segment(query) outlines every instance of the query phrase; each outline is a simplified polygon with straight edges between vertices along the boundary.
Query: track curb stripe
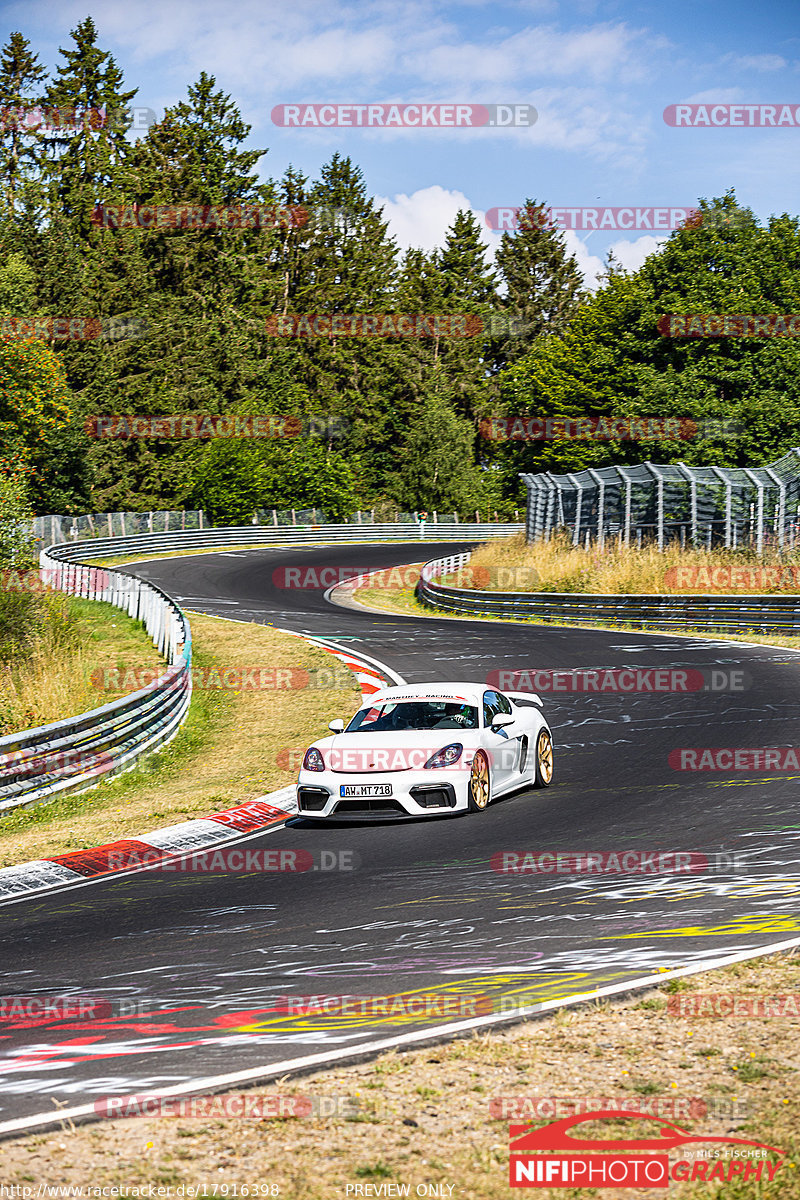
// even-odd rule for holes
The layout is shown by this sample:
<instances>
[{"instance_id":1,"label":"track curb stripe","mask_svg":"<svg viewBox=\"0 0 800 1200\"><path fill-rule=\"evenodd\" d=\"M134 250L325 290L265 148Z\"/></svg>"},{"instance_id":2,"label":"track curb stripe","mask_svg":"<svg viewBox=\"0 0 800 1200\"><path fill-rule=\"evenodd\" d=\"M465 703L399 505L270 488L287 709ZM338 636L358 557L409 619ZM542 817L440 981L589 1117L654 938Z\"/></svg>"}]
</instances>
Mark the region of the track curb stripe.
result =
<instances>
[{"instance_id":1,"label":"track curb stripe","mask_svg":"<svg viewBox=\"0 0 800 1200\"><path fill-rule=\"evenodd\" d=\"M42 894L115 875L130 875L169 859L240 840L242 836L282 825L296 813L295 788L292 784L220 812L107 844L0 868L0 904ZM388 669L375 661L312 637L286 630L279 631L301 638L337 658L354 674L364 697L390 685Z\"/></svg>"}]
</instances>

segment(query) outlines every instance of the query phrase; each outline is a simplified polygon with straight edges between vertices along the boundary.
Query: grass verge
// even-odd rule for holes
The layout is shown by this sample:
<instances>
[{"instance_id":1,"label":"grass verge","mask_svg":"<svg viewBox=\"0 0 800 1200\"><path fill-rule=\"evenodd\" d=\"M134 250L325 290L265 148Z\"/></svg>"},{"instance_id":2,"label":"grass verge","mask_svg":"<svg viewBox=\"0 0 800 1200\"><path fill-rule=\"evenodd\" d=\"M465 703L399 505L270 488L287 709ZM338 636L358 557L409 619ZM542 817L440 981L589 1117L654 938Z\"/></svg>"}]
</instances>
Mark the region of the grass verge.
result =
<instances>
[{"instance_id":1,"label":"grass verge","mask_svg":"<svg viewBox=\"0 0 800 1200\"><path fill-rule=\"evenodd\" d=\"M175 739L163 750L144 759L134 770L99 784L91 791L11 812L0 818L0 866L93 846L229 807L295 781L298 753L327 731L327 722L335 717L349 718L361 702L361 694L353 676L324 651L297 638L263 625L236 623L192 613L195 679L217 681L219 668L256 672L254 678L267 681L264 687L231 688L195 686L189 716ZM274 686L280 670L289 683L305 686Z\"/></svg>"},{"instance_id":2,"label":"grass verge","mask_svg":"<svg viewBox=\"0 0 800 1200\"><path fill-rule=\"evenodd\" d=\"M675 992L731 992L755 995L784 995L798 989L798 958L783 954L695 976L622 1002L602 1002L434 1047L383 1054L370 1063L318 1072L301 1080L251 1089L250 1095L319 1097L338 1107L338 1116L262 1120L164 1118L119 1120L23 1138L2 1148L6 1184L161 1186L175 1199L179 1185L206 1186L206 1195L232 1195L232 1185L258 1181L295 1200L335 1200L338 1196L397 1195L397 1190L374 1190L381 1182L409 1186L409 1194L451 1196L459 1200L499 1200L508 1196L508 1123L514 1119L496 1103L508 1098L640 1101L650 1103L659 1114L698 1135L747 1137L785 1150L787 1159L773 1182L673 1183L669 1193L676 1198L800 1199L800 1076L797 1061L798 1018L681 1017L666 1007ZM637 1121L632 1127L593 1126L590 1137L653 1135L654 1126ZM614 1189L540 1189L536 1194L553 1199L629 1194ZM705 1101L706 1115L670 1116L677 1101ZM434 1183L452 1185L452 1191L418 1192L416 1188ZM665 1189L636 1189L642 1200L666 1195ZM554 1118L547 1113L531 1120L542 1126Z\"/></svg>"}]
</instances>

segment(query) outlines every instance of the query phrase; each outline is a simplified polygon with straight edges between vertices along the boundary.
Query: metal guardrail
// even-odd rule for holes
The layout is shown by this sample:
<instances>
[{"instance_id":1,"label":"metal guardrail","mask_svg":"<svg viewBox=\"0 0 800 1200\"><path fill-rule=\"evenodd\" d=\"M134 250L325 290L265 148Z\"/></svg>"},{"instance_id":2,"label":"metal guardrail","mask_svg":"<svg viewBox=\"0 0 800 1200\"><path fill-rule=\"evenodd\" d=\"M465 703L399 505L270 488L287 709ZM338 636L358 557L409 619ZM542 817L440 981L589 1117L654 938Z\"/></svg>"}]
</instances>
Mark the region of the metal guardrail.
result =
<instances>
[{"instance_id":1,"label":"metal guardrail","mask_svg":"<svg viewBox=\"0 0 800 1200\"><path fill-rule=\"evenodd\" d=\"M176 734L187 713L191 696L191 631L185 615L170 597L154 585L122 571L93 567L66 560L65 549L73 559L78 547L58 545L40 553L40 574L46 584L70 595L108 602L142 622L167 664L164 674L150 685L110 703L71 718L0 738L0 812L91 786L101 777L115 774L131 765L142 755L164 745ZM86 543L79 549L86 555Z\"/></svg>"},{"instance_id":2,"label":"metal guardrail","mask_svg":"<svg viewBox=\"0 0 800 1200\"><path fill-rule=\"evenodd\" d=\"M403 541L484 541L508 537L523 530L522 524L474 524L425 522L418 525L388 523L359 525L337 524L282 526L238 526L156 534L145 534L127 538L105 538L58 546L59 557L65 562L89 557L93 559L128 554L141 554L233 546L323 545L327 543L381 543Z\"/></svg>"},{"instance_id":3,"label":"metal guardrail","mask_svg":"<svg viewBox=\"0 0 800 1200\"><path fill-rule=\"evenodd\" d=\"M174 736L188 711L191 695L191 634L188 620L175 602L158 587L123 570L88 565L80 559L199 549L231 545L311 545L331 543L503 538L521 530L521 525L438 523L422 523L416 527L403 524L272 526L240 526L98 539L50 546L40 554L40 569L45 583L70 595L108 602L142 622L168 664L164 674L149 686L96 709L59 722L0 737L0 812L94 785L99 776L115 774L129 766L142 755L162 746Z\"/></svg>"},{"instance_id":4,"label":"metal guardrail","mask_svg":"<svg viewBox=\"0 0 800 1200\"><path fill-rule=\"evenodd\" d=\"M679 595L491 592L450 586L436 581L459 570L470 561L469 552L427 562L422 570L416 592L422 602L434 609L471 615L537 619L557 623L629 625L638 628L740 632L749 631L769 633L800 634L800 595L683 596Z\"/></svg>"}]
</instances>

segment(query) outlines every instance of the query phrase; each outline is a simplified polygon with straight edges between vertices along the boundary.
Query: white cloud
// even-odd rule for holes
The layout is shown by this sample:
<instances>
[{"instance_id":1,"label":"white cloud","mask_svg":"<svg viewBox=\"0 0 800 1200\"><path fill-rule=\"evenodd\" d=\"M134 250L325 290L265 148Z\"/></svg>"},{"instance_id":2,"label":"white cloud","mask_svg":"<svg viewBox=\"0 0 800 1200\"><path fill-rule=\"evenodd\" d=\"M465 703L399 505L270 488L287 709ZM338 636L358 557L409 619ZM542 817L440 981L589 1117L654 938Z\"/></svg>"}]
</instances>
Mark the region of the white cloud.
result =
<instances>
[{"instance_id":1,"label":"white cloud","mask_svg":"<svg viewBox=\"0 0 800 1200\"><path fill-rule=\"evenodd\" d=\"M216 76L220 88L231 93L261 145L271 130L270 111L275 104L298 102L421 102L526 103L535 105L540 117L533 128L461 129L456 134L462 142L504 141L524 150L548 147L634 169L642 156L650 125L621 92L626 82L646 80L665 45L664 39L621 22L600 21L589 11L570 29L539 19L551 0L509 0L516 13L508 22L477 33L479 3L470 22L454 4L431 5L415 0L397 6L385 0L365 0L356 6L347 0L293 0L291 5L264 4L262 0L244 0L222 9L215 0L175 0L139 9L125 0L95 0L93 10L101 46L111 45L128 64L127 75L136 83L134 68L147 68L136 102L158 112L182 99L203 68ZM429 151L454 138L456 131L368 130L361 135L389 146L398 139L413 137ZM52 0L29 0L25 7L27 28L40 30L52 46ZM84 17L83 0L63 0L61 45L70 44L66 31ZM341 140L341 131L302 130L303 142L331 147ZM20 0L12 0L6 11L21 11Z\"/></svg>"},{"instance_id":2,"label":"white cloud","mask_svg":"<svg viewBox=\"0 0 800 1200\"><path fill-rule=\"evenodd\" d=\"M414 74L437 84L470 82L506 85L532 77L570 77L599 80L640 77L647 68L641 46L642 36L623 25L604 24L585 29L562 32L550 26L531 27L493 42L483 39L479 42L441 43L432 47L423 55L405 56L405 62Z\"/></svg>"},{"instance_id":3,"label":"white cloud","mask_svg":"<svg viewBox=\"0 0 800 1200\"><path fill-rule=\"evenodd\" d=\"M647 257L658 250L664 243L665 239L646 235L634 240L623 240L613 243L610 248L620 265L627 271L635 271L642 265Z\"/></svg>"},{"instance_id":4,"label":"white cloud","mask_svg":"<svg viewBox=\"0 0 800 1200\"><path fill-rule=\"evenodd\" d=\"M612 163L618 169L639 170L653 126L652 116L626 111L621 97L608 98L600 89L563 87L529 92L525 102L537 110L538 118L533 125L497 127L461 127L456 130L392 126L385 128L363 126L358 133L366 141L388 147L401 141L417 143L428 153L437 154L437 144L452 146L453 137L464 143L488 146L499 138L514 141L514 153L553 149ZM338 148L342 135L341 128L302 124L297 133L305 142ZM255 126L264 115L263 101L260 111L246 105L242 109L244 118ZM372 95L371 100L383 103L396 103L396 96ZM437 103L436 98L417 96L420 103ZM306 119L304 110L297 119L302 122ZM309 100L296 103L312 105ZM453 100L450 92L444 99Z\"/></svg>"},{"instance_id":5,"label":"white cloud","mask_svg":"<svg viewBox=\"0 0 800 1200\"><path fill-rule=\"evenodd\" d=\"M776 54L744 55L728 54L721 61L727 65L731 65L738 70L750 70L768 72L784 69L788 66L787 60Z\"/></svg>"},{"instance_id":6,"label":"white cloud","mask_svg":"<svg viewBox=\"0 0 800 1200\"><path fill-rule=\"evenodd\" d=\"M393 198L375 197L376 206L382 206L384 219L388 222L390 235L394 237L402 252L411 247L421 249L428 253L445 245L447 231L452 225L459 210L471 210L481 226L484 241L493 254L500 241L500 235L491 231L485 224L485 211L474 209L467 197L461 191L447 190L437 184L414 192L410 195L400 193Z\"/></svg>"},{"instance_id":7,"label":"white cloud","mask_svg":"<svg viewBox=\"0 0 800 1200\"><path fill-rule=\"evenodd\" d=\"M690 104L706 104L715 103L720 104L735 103L742 100L745 94L741 88L736 87L716 88L696 93L686 98L682 98L675 103Z\"/></svg>"},{"instance_id":8,"label":"white cloud","mask_svg":"<svg viewBox=\"0 0 800 1200\"><path fill-rule=\"evenodd\" d=\"M634 271L641 267L647 257L658 250L663 244L664 239L646 235L633 240L625 239L610 243L607 248L613 255L618 265L626 271ZM575 232L567 230L565 234L567 248L575 256L584 275L586 287L591 291L595 291L600 286L599 275L605 271L606 254L601 258L591 253L586 245Z\"/></svg>"},{"instance_id":9,"label":"white cloud","mask_svg":"<svg viewBox=\"0 0 800 1200\"><path fill-rule=\"evenodd\" d=\"M487 247L487 261L492 262L501 240L501 233L488 229L485 211L475 208L462 192L433 185L408 195L401 193L392 198L376 197L376 205L383 207L383 217L388 221L390 235L396 239L402 253L409 248L419 248L428 253L444 246L447 233L459 210L470 210L481 226L483 240ZM564 236L567 252L575 257L588 289L595 291L599 285L598 278L605 270L605 258L593 253L585 241L573 230L564 230ZM637 270L649 255L658 249L664 240L649 236L643 236L634 240L623 239L610 245L616 260L626 270Z\"/></svg>"},{"instance_id":10,"label":"white cloud","mask_svg":"<svg viewBox=\"0 0 800 1200\"><path fill-rule=\"evenodd\" d=\"M640 79L647 70L645 47L658 48L666 43L620 23L602 22L564 31L551 25L530 25L512 32L498 27L473 41L463 35L463 23L446 16L449 6L443 4L438 14L420 0L392 6L383 0L369 0L356 6L341 0L320 5L319 0L293 0L292 5L265 5L259 0L243 0L222 10L215 0L172 0L166 5L138 9L118 0L96 0L93 10L102 37L126 47L136 61L163 60L170 70L196 71L213 63L215 69L261 90L339 80L370 81L394 77L408 86L428 85L438 89L460 85L462 91L486 84L519 86L533 78L620 79L623 74ZM35 22L52 14L51 0L33 0L25 9ZM65 17L82 12L80 0L73 0L60 10ZM519 97L497 96L499 102Z\"/></svg>"},{"instance_id":11,"label":"white cloud","mask_svg":"<svg viewBox=\"0 0 800 1200\"><path fill-rule=\"evenodd\" d=\"M585 242L581 240L573 230L566 230L564 234L567 251L576 258L579 267L583 274L586 287L593 292L598 286L597 276L604 270L604 263L602 259L590 252Z\"/></svg>"}]
</instances>

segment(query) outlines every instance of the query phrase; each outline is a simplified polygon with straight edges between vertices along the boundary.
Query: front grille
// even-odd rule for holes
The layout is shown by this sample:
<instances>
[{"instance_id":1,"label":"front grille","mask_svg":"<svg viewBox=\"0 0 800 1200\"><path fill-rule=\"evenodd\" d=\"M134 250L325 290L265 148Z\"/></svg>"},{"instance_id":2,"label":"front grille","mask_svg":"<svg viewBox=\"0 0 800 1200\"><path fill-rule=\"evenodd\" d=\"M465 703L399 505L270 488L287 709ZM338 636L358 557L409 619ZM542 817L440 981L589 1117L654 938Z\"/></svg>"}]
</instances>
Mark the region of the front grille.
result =
<instances>
[{"instance_id":1,"label":"front grille","mask_svg":"<svg viewBox=\"0 0 800 1200\"><path fill-rule=\"evenodd\" d=\"M334 811L338 814L348 813L352 814L376 812L397 812L405 815L405 811L398 801L390 798L361 798L341 800L337 803Z\"/></svg>"},{"instance_id":2,"label":"front grille","mask_svg":"<svg viewBox=\"0 0 800 1200\"><path fill-rule=\"evenodd\" d=\"M299 811L318 811L323 810L331 795L326 791L322 789L306 787L299 787L297 795L298 807Z\"/></svg>"},{"instance_id":3,"label":"front grille","mask_svg":"<svg viewBox=\"0 0 800 1200\"><path fill-rule=\"evenodd\" d=\"M416 785L410 789L410 794L417 803L426 808L453 808L456 804L455 792L452 784L441 784L437 785Z\"/></svg>"}]
</instances>

